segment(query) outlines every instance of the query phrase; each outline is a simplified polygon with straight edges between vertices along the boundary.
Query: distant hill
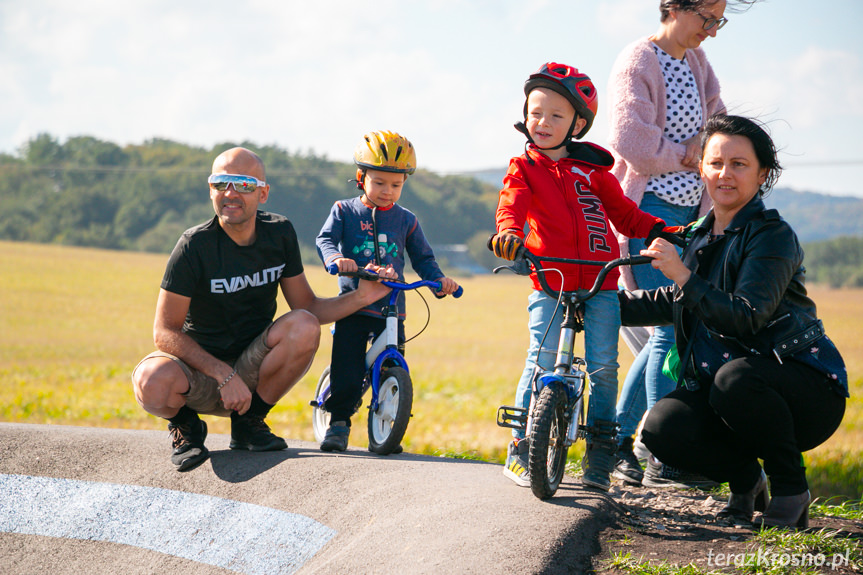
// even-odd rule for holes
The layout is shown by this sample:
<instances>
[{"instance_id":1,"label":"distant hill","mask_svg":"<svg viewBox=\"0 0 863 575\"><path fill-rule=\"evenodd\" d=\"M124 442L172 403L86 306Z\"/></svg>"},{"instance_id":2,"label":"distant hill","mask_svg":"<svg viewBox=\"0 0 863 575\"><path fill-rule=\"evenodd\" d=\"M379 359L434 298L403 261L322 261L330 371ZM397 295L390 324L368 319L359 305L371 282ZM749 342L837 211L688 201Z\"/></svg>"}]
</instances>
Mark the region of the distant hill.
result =
<instances>
[{"instance_id":1,"label":"distant hill","mask_svg":"<svg viewBox=\"0 0 863 575\"><path fill-rule=\"evenodd\" d=\"M863 198L842 196L834 196L807 191L801 192L785 188L776 188L765 199L765 204L769 207L778 209L785 220L793 226L801 242L806 243L847 236L863 237ZM501 168L470 172L461 175L470 176L500 188L507 168Z\"/></svg>"},{"instance_id":2,"label":"distant hill","mask_svg":"<svg viewBox=\"0 0 863 575\"><path fill-rule=\"evenodd\" d=\"M847 236L863 237L863 198L842 196L834 196L810 192L800 192L788 189L780 188L773 190L765 199L765 205L778 209L784 219L792 225L802 243L806 243Z\"/></svg>"}]
</instances>

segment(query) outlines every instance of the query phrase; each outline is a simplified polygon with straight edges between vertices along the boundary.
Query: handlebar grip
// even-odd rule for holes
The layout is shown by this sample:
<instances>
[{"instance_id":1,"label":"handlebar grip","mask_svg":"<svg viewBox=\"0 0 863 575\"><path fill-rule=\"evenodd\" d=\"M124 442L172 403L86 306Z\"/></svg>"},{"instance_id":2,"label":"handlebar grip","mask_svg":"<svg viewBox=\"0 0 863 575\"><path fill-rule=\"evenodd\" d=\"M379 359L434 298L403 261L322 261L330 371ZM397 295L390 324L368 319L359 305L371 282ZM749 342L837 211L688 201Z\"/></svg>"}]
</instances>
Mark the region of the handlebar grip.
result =
<instances>
[{"instance_id":1,"label":"handlebar grip","mask_svg":"<svg viewBox=\"0 0 863 575\"><path fill-rule=\"evenodd\" d=\"M380 279L386 279L381 277L375 273L365 269L358 269L357 271L351 272L339 272L339 275L345 277L352 277L357 278L363 280L376 281Z\"/></svg>"},{"instance_id":2,"label":"handlebar grip","mask_svg":"<svg viewBox=\"0 0 863 575\"><path fill-rule=\"evenodd\" d=\"M334 275L338 274L338 265L334 263L329 263L326 267L327 272L332 275Z\"/></svg>"},{"instance_id":3,"label":"handlebar grip","mask_svg":"<svg viewBox=\"0 0 863 575\"><path fill-rule=\"evenodd\" d=\"M638 265L650 263L654 258L648 256L638 255L634 255L630 257L629 265Z\"/></svg>"},{"instance_id":4,"label":"handlebar grip","mask_svg":"<svg viewBox=\"0 0 863 575\"><path fill-rule=\"evenodd\" d=\"M460 298L463 295L464 291L462 286L459 286L455 292L453 292L452 297L456 298Z\"/></svg>"}]
</instances>

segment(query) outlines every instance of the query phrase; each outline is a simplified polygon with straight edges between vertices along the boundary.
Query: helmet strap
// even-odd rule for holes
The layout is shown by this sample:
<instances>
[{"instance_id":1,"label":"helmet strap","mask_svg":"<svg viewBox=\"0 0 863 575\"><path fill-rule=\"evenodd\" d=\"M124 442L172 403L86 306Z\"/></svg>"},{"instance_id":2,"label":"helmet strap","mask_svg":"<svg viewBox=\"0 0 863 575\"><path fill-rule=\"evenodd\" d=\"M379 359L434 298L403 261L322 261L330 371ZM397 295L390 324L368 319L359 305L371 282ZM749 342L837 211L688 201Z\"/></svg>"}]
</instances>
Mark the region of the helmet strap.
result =
<instances>
[{"instance_id":1,"label":"helmet strap","mask_svg":"<svg viewBox=\"0 0 863 575\"><path fill-rule=\"evenodd\" d=\"M573 138L573 134L579 115L575 114L571 125L568 131L568 135L556 146L545 147L541 147L536 144L530 134L524 122L517 122L514 126L517 130L526 136L529 144L533 144L538 150L556 150L569 144Z\"/></svg>"},{"instance_id":2,"label":"helmet strap","mask_svg":"<svg viewBox=\"0 0 863 575\"><path fill-rule=\"evenodd\" d=\"M364 191L364 181L366 174L366 170L364 169L358 168L356 172L356 179L351 179L347 180L356 184L357 189Z\"/></svg>"}]
</instances>

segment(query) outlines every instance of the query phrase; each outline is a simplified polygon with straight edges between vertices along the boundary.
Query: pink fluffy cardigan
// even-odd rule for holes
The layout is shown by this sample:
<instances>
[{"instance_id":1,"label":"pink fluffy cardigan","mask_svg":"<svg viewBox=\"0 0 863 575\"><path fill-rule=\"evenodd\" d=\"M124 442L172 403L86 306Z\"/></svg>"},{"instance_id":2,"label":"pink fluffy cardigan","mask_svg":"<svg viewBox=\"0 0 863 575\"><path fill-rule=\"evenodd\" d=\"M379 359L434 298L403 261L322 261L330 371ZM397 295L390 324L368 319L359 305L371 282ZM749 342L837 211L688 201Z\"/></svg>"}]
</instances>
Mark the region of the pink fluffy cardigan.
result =
<instances>
[{"instance_id":1,"label":"pink fluffy cardigan","mask_svg":"<svg viewBox=\"0 0 863 575\"><path fill-rule=\"evenodd\" d=\"M667 114L666 94L661 67L649 39L645 38L632 43L621 52L613 66L609 81L610 127L609 145L615 158L615 163L612 172L619 180L626 196L640 205L649 177L667 172L691 169L680 164L685 154L685 146L672 141L663 135ZM685 57L692 71L700 95L703 119L726 109L721 99L719 83L703 49L686 50ZM630 268L620 268L624 286L628 289L637 288ZM621 255L628 255L628 238L617 232ZM704 193L700 208L701 215L707 213L711 204L709 196Z\"/></svg>"}]
</instances>

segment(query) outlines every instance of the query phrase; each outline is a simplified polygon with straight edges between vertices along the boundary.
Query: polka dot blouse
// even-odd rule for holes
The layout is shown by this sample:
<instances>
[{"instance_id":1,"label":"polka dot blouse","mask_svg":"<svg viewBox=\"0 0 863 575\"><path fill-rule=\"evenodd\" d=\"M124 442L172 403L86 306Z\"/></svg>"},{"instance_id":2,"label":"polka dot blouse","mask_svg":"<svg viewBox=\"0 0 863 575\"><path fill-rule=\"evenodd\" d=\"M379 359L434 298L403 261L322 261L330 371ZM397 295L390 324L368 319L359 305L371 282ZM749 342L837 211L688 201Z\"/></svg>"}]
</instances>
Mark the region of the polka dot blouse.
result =
<instances>
[{"instance_id":1,"label":"polka dot blouse","mask_svg":"<svg viewBox=\"0 0 863 575\"><path fill-rule=\"evenodd\" d=\"M697 134L703 124L702 108L700 98L693 74L686 59L677 60L654 44L652 46L657 55L663 73L666 91L667 112L664 136L677 143L684 141ZM688 171L676 171L650 177L645 191L653 193L665 201L678 206L692 206L700 204L703 184L697 173Z\"/></svg>"}]
</instances>

